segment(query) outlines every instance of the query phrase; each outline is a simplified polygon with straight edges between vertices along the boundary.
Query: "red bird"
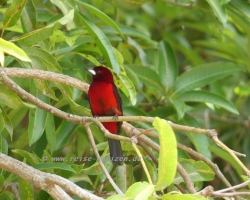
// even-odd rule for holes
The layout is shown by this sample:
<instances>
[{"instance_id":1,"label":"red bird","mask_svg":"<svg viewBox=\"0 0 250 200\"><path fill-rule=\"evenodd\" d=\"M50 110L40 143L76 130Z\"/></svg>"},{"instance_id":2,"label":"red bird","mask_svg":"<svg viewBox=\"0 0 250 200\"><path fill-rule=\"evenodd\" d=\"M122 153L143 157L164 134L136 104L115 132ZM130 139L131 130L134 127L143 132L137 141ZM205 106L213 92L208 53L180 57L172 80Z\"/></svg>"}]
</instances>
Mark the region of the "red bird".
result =
<instances>
[{"instance_id":1,"label":"red bird","mask_svg":"<svg viewBox=\"0 0 250 200\"><path fill-rule=\"evenodd\" d=\"M91 111L93 116L113 116L115 117L123 115L122 106L122 100L118 92L118 90L114 82L113 75L109 69L102 66L98 66L87 70L92 74L93 80L90 86L88 93ZM110 152L110 157L113 163L118 164L122 164L123 157L123 153L121 147L120 141L113 139L108 139L109 146ZM112 134L120 134L122 122L103 122L104 127Z\"/></svg>"}]
</instances>

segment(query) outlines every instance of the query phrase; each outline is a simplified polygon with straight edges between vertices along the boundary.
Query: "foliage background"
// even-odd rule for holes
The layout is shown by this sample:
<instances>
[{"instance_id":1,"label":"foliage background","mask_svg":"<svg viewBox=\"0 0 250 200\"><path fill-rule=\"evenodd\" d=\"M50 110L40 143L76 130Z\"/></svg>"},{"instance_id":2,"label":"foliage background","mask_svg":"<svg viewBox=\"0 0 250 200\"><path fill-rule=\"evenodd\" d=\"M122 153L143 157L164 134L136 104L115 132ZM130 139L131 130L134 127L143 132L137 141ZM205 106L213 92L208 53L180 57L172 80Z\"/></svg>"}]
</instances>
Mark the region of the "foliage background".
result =
<instances>
[{"instance_id":1,"label":"foliage background","mask_svg":"<svg viewBox=\"0 0 250 200\"><path fill-rule=\"evenodd\" d=\"M116 83L122 92L124 114L128 116L156 116L184 125L217 130L220 139L231 148L247 155L242 161L248 166L250 162L249 147L250 138L249 129L250 124L249 111L249 75L250 67L249 63L250 5L248 1L242 0L164 0L136 0L132 1L108 0L75 1L71 0L58 1L20 0L1 1L1 26L3 39L13 42L24 50L31 60L31 63L21 61L7 54L1 60L5 67L33 68L62 73L90 83L91 78L85 69L101 64L105 65L120 73ZM1 151L38 168L61 175L77 182L80 186L92 190L98 186L105 178L98 167L93 172L93 162L69 159L73 157L94 157L85 130L79 125L63 120L25 103L1 84L0 98L2 114L0 119L1 125ZM14 78L15 82L40 99L64 111L84 116L90 115L87 95L79 90L52 82ZM176 132L177 141L193 148L215 162L233 185L242 182L240 177L242 170L229 155L214 145L206 136L180 132ZM133 177L130 183L146 179L138 162L131 162L127 167ZM97 127L92 126L98 149L106 155L106 140ZM52 157L60 157L65 160L44 169L40 164L44 161L52 161ZM15 176L2 171L2 180L23 183ZM136 155L132 149L123 144L124 154L130 156ZM216 178L211 182L205 182L203 186L210 183L217 189L222 188L220 183ZM132 124L141 128L149 128L151 124L140 122ZM189 158L185 152L179 150L178 154L179 158ZM150 161L152 173L156 173L156 166ZM1 194L11 199L12 195L7 192ZM104 191L113 190L109 184ZM35 195L44 195L43 191Z\"/></svg>"}]
</instances>

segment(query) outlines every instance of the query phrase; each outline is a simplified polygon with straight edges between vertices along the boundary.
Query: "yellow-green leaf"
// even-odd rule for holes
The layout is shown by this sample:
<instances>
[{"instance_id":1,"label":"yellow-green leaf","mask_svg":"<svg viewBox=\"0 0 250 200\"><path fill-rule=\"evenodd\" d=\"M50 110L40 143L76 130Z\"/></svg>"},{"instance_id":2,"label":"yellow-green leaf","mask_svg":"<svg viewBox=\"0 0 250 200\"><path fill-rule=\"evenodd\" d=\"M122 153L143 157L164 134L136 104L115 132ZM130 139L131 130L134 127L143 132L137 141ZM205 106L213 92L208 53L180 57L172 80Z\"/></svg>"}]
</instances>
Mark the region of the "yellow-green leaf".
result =
<instances>
[{"instance_id":1,"label":"yellow-green leaf","mask_svg":"<svg viewBox=\"0 0 250 200\"><path fill-rule=\"evenodd\" d=\"M159 164L158 176L158 180L155 187L156 190L160 190L165 186L167 186L171 184L175 176L177 167L177 144L174 132L170 126L166 121L156 117L153 123L153 125L156 129L158 131L160 142Z\"/></svg>"},{"instance_id":2,"label":"yellow-green leaf","mask_svg":"<svg viewBox=\"0 0 250 200\"><path fill-rule=\"evenodd\" d=\"M24 51L13 43L5 40L1 38L0 39L0 51L1 51L10 55L19 59L23 61L31 62L30 58L27 55Z\"/></svg>"}]
</instances>

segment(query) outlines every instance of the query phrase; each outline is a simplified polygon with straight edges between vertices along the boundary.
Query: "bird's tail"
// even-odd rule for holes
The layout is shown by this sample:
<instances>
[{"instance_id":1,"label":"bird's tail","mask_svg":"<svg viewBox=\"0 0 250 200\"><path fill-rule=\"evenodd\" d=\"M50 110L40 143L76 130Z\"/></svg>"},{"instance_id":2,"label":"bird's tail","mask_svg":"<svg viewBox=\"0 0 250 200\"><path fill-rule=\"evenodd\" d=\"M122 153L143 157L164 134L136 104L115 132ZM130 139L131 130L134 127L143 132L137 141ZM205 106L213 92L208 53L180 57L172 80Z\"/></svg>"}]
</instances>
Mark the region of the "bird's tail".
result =
<instances>
[{"instance_id":1,"label":"bird's tail","mask_svg":"<svg viewBox=\"0 0 250 200\"><path fill-rule=\"evenodd\" d=\"M109 147L110 151L110 155L111 161L115 164L122 164L123 162L123 154L120 141L118 140L112 139L108 139Z\"/></svg>"}]
</instances>

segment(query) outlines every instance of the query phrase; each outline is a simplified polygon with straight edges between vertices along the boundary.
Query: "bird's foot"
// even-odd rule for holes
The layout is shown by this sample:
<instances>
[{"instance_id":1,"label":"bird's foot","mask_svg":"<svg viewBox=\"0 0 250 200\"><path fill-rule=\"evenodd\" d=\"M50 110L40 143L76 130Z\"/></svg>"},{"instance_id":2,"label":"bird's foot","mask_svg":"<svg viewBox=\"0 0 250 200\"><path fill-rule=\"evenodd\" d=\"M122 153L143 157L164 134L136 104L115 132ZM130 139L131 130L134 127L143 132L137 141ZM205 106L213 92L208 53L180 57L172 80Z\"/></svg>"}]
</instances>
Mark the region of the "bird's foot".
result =
<instances>
[{"instance_id":1,"label":"bird's foot","mask_svg":"<svg viewBox=\"0 0 250 200\"><path fill-rule=\"evenodd\" d=\"M118 115L116 113L114 116L113 114L113 119L116 121L118 119Z\"/></svg>"}]
</instances>

